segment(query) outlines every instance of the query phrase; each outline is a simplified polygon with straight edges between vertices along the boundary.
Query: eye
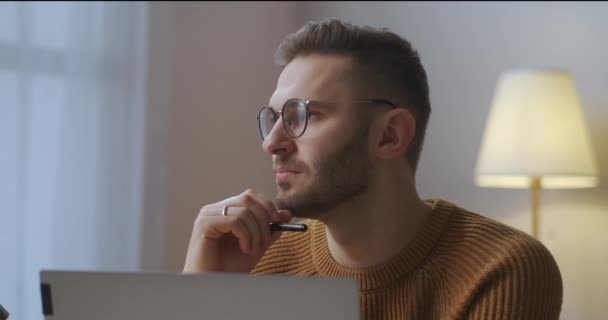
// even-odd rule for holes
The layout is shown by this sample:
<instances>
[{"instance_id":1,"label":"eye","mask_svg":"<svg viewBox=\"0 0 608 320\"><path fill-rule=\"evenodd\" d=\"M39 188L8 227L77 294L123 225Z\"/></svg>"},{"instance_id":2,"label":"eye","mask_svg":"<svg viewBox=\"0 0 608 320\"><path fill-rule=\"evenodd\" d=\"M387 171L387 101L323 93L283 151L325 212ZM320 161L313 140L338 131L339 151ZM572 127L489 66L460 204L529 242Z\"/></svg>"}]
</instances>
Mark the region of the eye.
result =
<instances>
[{"instance_id":1,"label":"eye","mask_svg":"<svg viewBox=\"0 0 608 320\"><path fill-rule=\"evenodd\" d=\"M309 113L309 119L312 120L316 120L322 118L322 114L321 113L316 111L310 110Z\"/></svg>"}]
</instances>

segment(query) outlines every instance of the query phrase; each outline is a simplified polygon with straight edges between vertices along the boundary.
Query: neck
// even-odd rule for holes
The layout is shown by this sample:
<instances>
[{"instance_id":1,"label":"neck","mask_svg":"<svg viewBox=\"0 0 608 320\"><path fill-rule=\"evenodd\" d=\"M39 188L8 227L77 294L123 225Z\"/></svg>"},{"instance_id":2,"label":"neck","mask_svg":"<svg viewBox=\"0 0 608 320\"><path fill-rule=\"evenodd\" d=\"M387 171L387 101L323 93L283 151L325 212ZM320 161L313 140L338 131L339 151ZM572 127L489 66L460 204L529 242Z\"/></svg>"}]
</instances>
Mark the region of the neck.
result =
<instances>
[{"instance_id":1,"label":"neck","mask_svg":"<svg viewBox=\"0 0 608 320\"><path fill-rule=\"evenodd\" d=\"M384 177L378 177L376 181L385 181L383 185L372 182L367 192L343 204L319 218L326 225L328 246L331 254L337 262L345 267L355 269L365 268L384 263L401 252L412 240L431 212L431 208L420 199L415 189L413 179L407 179L388 175Z\"/></svg>"}]
</instances>

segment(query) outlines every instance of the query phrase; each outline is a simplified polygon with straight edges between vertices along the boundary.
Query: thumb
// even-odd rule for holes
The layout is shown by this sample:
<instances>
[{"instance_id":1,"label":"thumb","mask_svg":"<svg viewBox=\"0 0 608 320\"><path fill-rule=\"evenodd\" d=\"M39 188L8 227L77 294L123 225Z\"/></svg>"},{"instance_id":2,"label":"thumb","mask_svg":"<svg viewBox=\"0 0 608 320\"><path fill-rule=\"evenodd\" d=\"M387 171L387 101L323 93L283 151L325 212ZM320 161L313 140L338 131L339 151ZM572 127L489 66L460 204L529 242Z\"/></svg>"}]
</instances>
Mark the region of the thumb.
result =
<instances>
[{"instance_id":1,"label":"thumb","mask_svg":"<svg viewBox=\"0 0 608 320\"><path fill-rule=\"evenodd\" d=\"M279 223L286 223L290 222L293 217L293 216L290 211L282 209L283 210L278 210L278 215Z\"/></svg>"}]
</instances>

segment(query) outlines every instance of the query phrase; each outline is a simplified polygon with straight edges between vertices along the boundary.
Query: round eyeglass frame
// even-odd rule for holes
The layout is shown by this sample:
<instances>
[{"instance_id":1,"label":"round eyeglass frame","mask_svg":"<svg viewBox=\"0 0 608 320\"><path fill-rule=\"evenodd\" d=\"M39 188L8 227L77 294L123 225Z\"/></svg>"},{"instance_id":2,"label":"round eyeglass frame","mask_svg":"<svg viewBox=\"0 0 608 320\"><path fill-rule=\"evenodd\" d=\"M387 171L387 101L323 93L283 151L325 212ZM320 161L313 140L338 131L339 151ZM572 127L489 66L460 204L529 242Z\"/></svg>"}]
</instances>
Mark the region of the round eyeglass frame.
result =
<instances>
[{"instance_id":1,"label":"round eyeglass frame","mask_svg":"<svg viewBox=\"0 0 608 320\"><path fill-rule=\"evenodd\" d=\"M269 109L277 119L275 123L280 119L287 134L294 139L302 136L305 132L307 128L308 122L310 115L309 105L316 101L310 100L306 100L297 98L293 98L286 101L280 111L276 111L270 107L267 106L260 109L257 116L259 132L263 140L266 138L263 133L262 126L260 119L261 114L265 109ZM306 114L304 126L301 133L297 135L292 135L286 125L283 119L283 112L286 106L293 101L297 101L305 104L306 110ZM354 100L351 102L360 103L365 103L378 104L389 105L393 109L398 108L395 104L390 101L386 99L371 99L367 100ZM272 130L272 127L269 132L269 134Z\"/></svg>"}]
</instances>

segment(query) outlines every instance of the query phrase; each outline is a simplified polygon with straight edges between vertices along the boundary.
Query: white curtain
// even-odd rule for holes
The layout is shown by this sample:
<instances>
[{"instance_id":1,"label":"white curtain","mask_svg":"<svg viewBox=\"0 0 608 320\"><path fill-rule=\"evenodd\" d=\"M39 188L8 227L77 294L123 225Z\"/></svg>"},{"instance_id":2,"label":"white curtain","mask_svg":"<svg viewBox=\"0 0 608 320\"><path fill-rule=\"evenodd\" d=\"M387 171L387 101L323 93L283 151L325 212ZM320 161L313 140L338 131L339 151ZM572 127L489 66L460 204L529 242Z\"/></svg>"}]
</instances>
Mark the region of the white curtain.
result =
<instances>
[{"instance_id":1,"label":"white curtain","mask_svg":"<svg viewBox=\"0 0 608 320\"><path fill-rule=\"evenodd\" d=\"M147 7L146 3L82 2L0 2L0 302L11 314L11 319L42 320L39 283L39 270L44 269L129 271L139 269L139 258L145 111L145 76L147 36Z\"/></svg>"}]
</instances>

